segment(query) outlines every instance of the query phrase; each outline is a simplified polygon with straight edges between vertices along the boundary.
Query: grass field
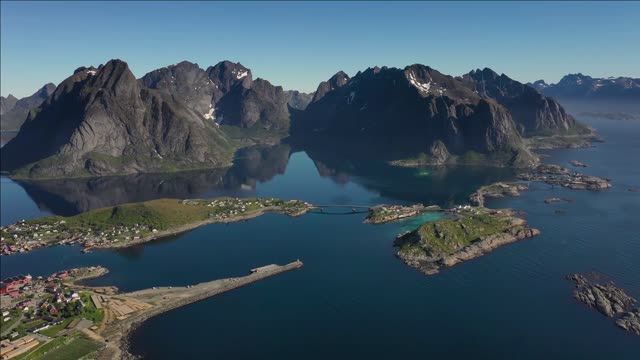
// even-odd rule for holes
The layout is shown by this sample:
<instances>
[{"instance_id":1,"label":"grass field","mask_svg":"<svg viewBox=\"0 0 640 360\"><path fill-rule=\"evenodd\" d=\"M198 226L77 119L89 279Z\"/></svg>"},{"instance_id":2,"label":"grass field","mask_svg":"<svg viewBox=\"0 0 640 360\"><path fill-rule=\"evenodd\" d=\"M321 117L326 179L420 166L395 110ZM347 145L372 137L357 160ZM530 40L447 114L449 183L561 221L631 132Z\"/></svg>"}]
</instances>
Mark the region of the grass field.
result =
<instances>
[{"instance_id":1,"label":"grass field","mask_svg":"<svg viewBox=\"0 0 640 360\"><path fill-rule=\"evenodd\" d=\"M63 346L58 347L46 353L45 356L41 356L40 359L55 360L72 360L81 358L101 348L103 345L90 340L78 337L74 337L71 341Z\"/></svg>"},{"instance_id":2,"label":"grass field","mask_svg":"<svg viewBox=\"0 0 640 360\"><path fill-rule=\"evenodd\" d=\"M81 293L81 300L85 305L82 312L82 317L92 321L95 323L101 322L104 317L104 309L97 309L94 304L90 297L91 295L87 293Z\"/></svg>"},{"instance_id":3,"label":"grass field","mask_svg":"<svg viewBox=\"0 0 640 360\"><path fill-rule=\"evenodd\" d=\"M30 352L11 359L14 360L73 360L81 358L101 348L101 344L79 336L73 336L69 337L63 337L57 338L43 345L41 345Z\"/></svg>"},{"instance_id":4,"label":"grass field","mask_svg":"<svg viewBox=\"0 0 640 360\"><path fill-rule=\"evenodd\" d=\"M60 331L65 329L74 318L66 318L60 324L52 326L39 332L42 335L50 337L55 337Z\"/></svg>"},{"instance_id":5,"label":"grass field","mask_svg":"<svg viewBox=\"0 0 640 360\"><path fill-rule=\"evenodd\" d=\"M509 219L505 217L492 215L482 210L472 210L477 212L472 212L466 216L456 219L445 219L424 224L416 230L418 237L408 237L412 239L419 239L419 241L408 241L400 244L400 253L415 256L421 253L449 255L485 236L497 233L503 232L511 226Z\"/></svg>"}]
</instances>

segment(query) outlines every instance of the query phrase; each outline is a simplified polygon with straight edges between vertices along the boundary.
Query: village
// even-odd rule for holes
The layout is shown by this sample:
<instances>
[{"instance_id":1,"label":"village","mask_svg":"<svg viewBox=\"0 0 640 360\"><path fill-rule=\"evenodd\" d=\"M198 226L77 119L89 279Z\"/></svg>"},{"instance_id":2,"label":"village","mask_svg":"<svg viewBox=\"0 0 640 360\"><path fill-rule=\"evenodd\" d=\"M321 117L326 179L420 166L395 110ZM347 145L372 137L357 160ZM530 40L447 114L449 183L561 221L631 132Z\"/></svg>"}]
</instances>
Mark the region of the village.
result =
<instances>
[{"instance_id":1,"label":"village","mask_svg":"<svg viewBox=\"0 0 640 360\"><path fill-rule=\"evenodd\" d=\"M385 223L410 217L416 216L428 211L443 211L438 205L425 206L420 204L410 206L392 205L380 205L370 208L367 216L364 220L364 223L379 224Z\"/></svg>"},{"instance_id":2,"label":"village","mask_svg":"<svg viewBox=\"0 0 640 360\"><path fill-rule=\"evenodd\" d=\"M80 331L96 326L93 324L103 319L103 311L97 308L91 299L91 294L80 285L75 285L75 281L97 277L109 272L104 267L97 267L78 268L58 272L45 277L39 276L35 279L30 275L20 275L7 278L0 282L0 310L2 314L0 321L0 358L4 360L12 359L31 352L52 350L64 344L70 344L75 348L80 348L88 353L95 351L103 346L86 338Z\"/></svg>"},{"instance_id":3,"label":"village","mask_svg":"<svg viewBox=\"0 0 640 360\"><path fill-rule=\"evenodd\" d=\"M297 200L284 200L272 198L219 198L215 199L193 199L181 200L161 199L144 203L128 204L107 208L94 210L67 218L56 216L30 220L23 220L0 228L0 255L11 255L53 245L81 245L85 253L97 248L121 247L185 231L208 223L241 221L268 212L279 212L289 216L300 216L314 207L310 203Z\"/></svg>"}]
</instances>

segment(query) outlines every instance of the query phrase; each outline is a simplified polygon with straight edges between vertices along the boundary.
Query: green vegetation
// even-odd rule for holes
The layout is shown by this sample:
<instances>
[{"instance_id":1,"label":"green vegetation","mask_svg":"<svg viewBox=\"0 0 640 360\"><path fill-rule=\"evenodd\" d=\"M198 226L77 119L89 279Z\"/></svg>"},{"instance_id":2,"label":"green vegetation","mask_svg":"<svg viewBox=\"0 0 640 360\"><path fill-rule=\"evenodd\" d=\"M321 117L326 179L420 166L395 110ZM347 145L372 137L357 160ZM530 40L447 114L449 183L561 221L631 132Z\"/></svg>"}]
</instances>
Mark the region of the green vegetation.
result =
<instances>
[{"instance_id":1,"label":"green vegetation","mask_svg":"<svg viewBox=\"0 0 640 360\"><path fill-rule=\"evenodd\" d=\"M482 210L477 208L473 208L457 219L450 218L424 224L417 229L417 236L407 237L407 241L402 241L400 245L400 253L404 255L415 256L420 254L445 255L449 255L454 253L460 249L473 243L482 237L497 233L503 232L511 227L511 224L508 217L491 215L487 210Z\"/></svg>"},{"instance_id":2,"label":"green vegetation","mask_svg":"<svg viewBox=\"0 0 640 360\"><path fill-rule=\"evenodd\" d=\"M43 345L40 345L33 350L29 352L13 358L16 360L30 360L45 359L49 360L54 359L66 360L73 359L79 359L100 349L102 345L96 342L87 339L78 335L66 337L57 338Z\"/></svg>"},{"instance_id":3,"label":"green vegetation","mask_svg":"<svg viewBox=\"0 0 640 360\"><path fill-rule=\"evenodd\" d=\"M104 317L104 309L97 309L94 304L89 293L80 293L81 299L84 305L82 312L82 317L97 323L102 321Z\"/></svg>"},{"instance_id":4,"label":"green vegetation","mask_svg":"<svg viewBox=\"0 0 640 360\"><path fill-rule=\"evenodd\" d=\"M47 353L46 354L46 360L60 360L79 359L102 348L102 345L96 342L80 337L74 337L63 346L58 347Z\"/></svg>"},{"instance_id":5,"label":"green vegetation","mask_svg":"<svg viewBox=\"0 0 640 360\"><path fill-rule=\"evenodd\" d=\"M4 317L0 317L0 329L4 330L9 328L14 324L21 319L22 315L20 310L11 310L9 315L10 319L6 322L4 322Z\"/></svg>"},{"instance_id":6,"label":"green vegetation","mask_svg":"<svg viewBox=\"0 0 640 360\"><path fill-rule=\"evenodd\" d=\"M63 228L70 229L77 227L84 228L104 228L116 226L132 227L139 223L160 230L182 225L195 221L207 219L210 212L205 205L194 205L190 206L182 204L181 200L173 199L160 199L146 202L121 205L93 210L67 218L56 216L27 221L27 223L52 224L64 220Z\"/></svg>"},{"instance_id":7,"label":"green vegetation","mask_svg":"<svg viewBox=\"0 0 640 360\"><path fill-rule=\"evenodd\" d=\"M191 199L187 200L169 199L161 199L138 203L126 204L93 210L71 217L53 216L30 220L9 225L3 229L3 242L10 238L17 246L36 239L39 247L47 243L82 243L89 247L94 246L103 246L114 243L125 244L131 240L149 239L148 235L166 230L171 231L186 230L185 226L197 226L205 222L226 221L236 221L248 216L257 216L261 210L278 211L291 216L301 215L309 209L309 204L295 200L286 201L272 198L263 199L249 198L219 198L215 199Z\"/></svg>"},{"instance_id":8,"label":"green vegetation","mask_svg":"<svg viewBox=\"0 0 640 360\"><path fill-rule=\"evenodd\" d=\"M50 337L55 337L58 333L66 328L74 319L75 318L65 318L62 322L62 323L55 325L43 330L39 331L39 334Z\"/></svg>"},{"instance_id":9,"label":"green vegetation","mask_svg":"<svg viewBox=\"0 0 640 360\"><path fill-rule=\"evenodd\" d=\"M45 344L40 345L31 351L16 357L12 360L33 360L41 358L45 354L53 349L65 344L65 341L69 339L62 337L61 338L57 338Z\"/></svg>"}]
</instances>

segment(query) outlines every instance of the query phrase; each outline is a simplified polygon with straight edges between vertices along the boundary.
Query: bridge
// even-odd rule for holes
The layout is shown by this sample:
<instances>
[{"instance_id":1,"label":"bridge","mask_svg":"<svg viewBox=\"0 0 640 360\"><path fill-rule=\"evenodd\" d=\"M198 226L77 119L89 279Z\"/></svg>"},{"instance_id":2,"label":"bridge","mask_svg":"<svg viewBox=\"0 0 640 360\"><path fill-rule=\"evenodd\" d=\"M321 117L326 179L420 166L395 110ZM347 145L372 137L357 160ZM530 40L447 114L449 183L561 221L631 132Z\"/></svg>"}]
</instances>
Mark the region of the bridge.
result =
<instances>
[{"instance_id":1,"label":"bridge","mask_svg":"<svg viewBox=\"0 0 640 360\"><path fill-rule=\"evenodd\" d=\"M336 204L334 205L314 205L314 210L310 211L310 213L318 214L331 215L338 215L359 214L368 213L373 206L361 205ZM340 209L347 208L351 209L351 211L345 212L326 212L325 209L330 209L332 208L336 208Z\"/></svg>"}]
</instances>

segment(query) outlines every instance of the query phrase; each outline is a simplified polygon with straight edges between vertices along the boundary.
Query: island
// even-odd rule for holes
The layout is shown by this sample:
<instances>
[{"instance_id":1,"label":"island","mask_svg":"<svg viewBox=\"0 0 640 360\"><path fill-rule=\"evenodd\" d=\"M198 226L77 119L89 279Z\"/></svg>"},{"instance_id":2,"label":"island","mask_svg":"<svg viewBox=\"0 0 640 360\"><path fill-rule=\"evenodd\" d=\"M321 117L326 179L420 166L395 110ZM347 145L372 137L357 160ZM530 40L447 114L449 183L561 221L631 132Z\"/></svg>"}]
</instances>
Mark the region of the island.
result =
<instances>
[{"instance_id":1,"label":"island","mask_svg":"<svg viewBox=\"0 0 640 360\"><path fill-rule=\"evenodd\" d=\"M575 283L574 298L610 318L617 317L615 324L624 330L640 336L640 308L630 309L638 301L629 295L622 289L617 287L611 282L604 282L598 281L598 275L592 274L587 276L579 274L571 274L566 277Z\"/></svg>"},{"instance_id":2,"label":"island","mask_svg":"<svg viewBox=\"0 0 640 360\"><path fill-rule=\"evenodd\" d=\"M416 229L398 236L394 243L399 249L396 255L407 264L418 269L425 274L430 275L437 273L442 266L448 267L483 255L499 247L519 240L536 236L540 234L539 230L526 226L526 221L516 216L517 212L511 209L504 209L494 210L481 207L468 206L453 208L447 212L449 217L438 221L425 223Z\"/></svg>"},{"instance_id":3,"label":"island","mask_svg":"<svg viewBox=\"0 0 640 360\"><path fill-rule=\"evenodd\" d=\"M515 197L520 196L520 192L528 190L529 188L526 184L514 182L497 182L480 188L471 195L469 200L474 205L484 207L485 198L496 198L508 196Z\"/></svg>"},{"instance_id":4,"label":"island","mask_svg":"<svg viewBox=\"0 0 640 360\"><path fill-rule=\"evenodd\" d=\"M368 215L364 218L364 223L376 224L380 224L406 218L416 216L428 211L443 211L438 205L425 206L420 204L410 206L392 205L378 205L370 208Z\"/></svg>"},{"instance_id":5,"label":"island","mask_svg":"<svg viewBox=\"0 0 640 360\"><path fill-rule=\"evenodd\" d=\"M93 210L70 217L53 216L30 220L24 220L0 228L0 254L9 255L18 252L23 252L46 246L66 244L81 244L85 252L99 248L112 248L125 247L184 232L209 224L234 222L251 219L269 212L275 212L290 216L301 216L315 207L307 202L296 200L284 200L272 198L231 198L225 197L213 199L161 199L138 203L120 205Z\"/></svg>"},{"instance_id":6,"label":"island","mask_svg":"<svg viewBox=\"0 0 640 360\"><path fill-rule=\"evenodd\" d=\"M611 187L611 181L608 179L587 175L573 171L557 165L542 164L530 171L520 174L519 179L527 181L537 181L544 182L553 186L560 186L575 190L590 190L595 191L607 189Z\"/></svg>"},{"instance_id":7,"label":"island","mask_svg":"<svg viewBox=\"0 0 640 360\"><path fill-rule=\"evenodd\" d=\"M572 166L577 167L586 167L588 166L584 163L576 160L572 160L569 162Z\"/></svg>"},{"instance_id":8,"label":"island","mask_svg":"<svg viewBox=\"0 0 640 360\"><path fill-rule=\"evenodd\" d=\"M126 293L120 293L113 286L108 293L104 287L94 287L78 285L78 281L105 274L108 270L100 266L61 271L44 278L33 279L27 274L22 282L14 281L10 285L13 296L2 295L2 309L3 313L2 332L3 339L0 348L2 359L22 358L26 355L29 359L64 358L97 358L101 359L134 358L128 351L128 336L133 329L149 318L171 310L303 266L300 259L285 265L272 264L252 269L249 275L216 280L187 286L163 286Z\"/></svg>"}]
</instances>

